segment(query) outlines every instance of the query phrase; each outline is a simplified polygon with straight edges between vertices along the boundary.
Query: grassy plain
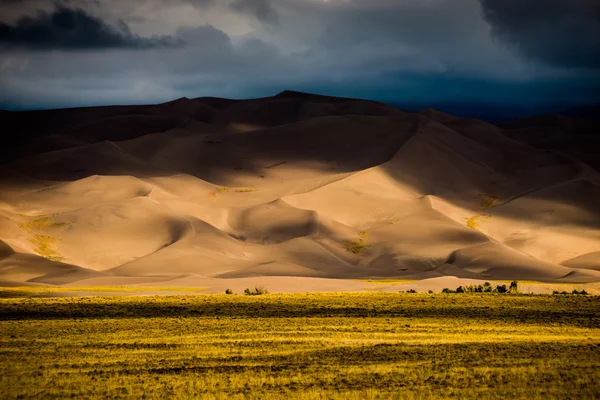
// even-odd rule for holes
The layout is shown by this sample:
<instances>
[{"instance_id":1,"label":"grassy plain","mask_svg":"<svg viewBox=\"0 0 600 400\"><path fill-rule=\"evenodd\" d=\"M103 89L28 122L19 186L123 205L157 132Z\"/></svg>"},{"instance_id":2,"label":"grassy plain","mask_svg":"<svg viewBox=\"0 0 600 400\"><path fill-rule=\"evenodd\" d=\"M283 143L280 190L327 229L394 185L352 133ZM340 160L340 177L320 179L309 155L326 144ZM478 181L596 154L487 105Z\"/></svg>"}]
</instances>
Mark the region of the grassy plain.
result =
<instances>
[{"instance_id":1,"label":"grassy plain","mask_svg":"<svg viewBox=\"0 0 600 400\"><path fill-rule=\"evenodd\" d=\"M0 298L38 297L73 297L81 295L114 295L118 294L129 295L142 295L159 293L163 294L178 295L187 295L202 292L206 288L148 287L122 286L76 287L44 286L18 286L16 287L6 287L0 288Z\"/></svg>"},{"instance_id":2,"label":"grassy plain","mask_svg":"<svg viewBox=\"0 0 600 400\"><path fill-rule=\"evenodd\" d=\"M104 398L301 399L540 398L583 399L600 397L600 297L540 295L351 293L245 296L237 295L59 298L0 298L0 398Z\"/></svg>"}]
</instances>

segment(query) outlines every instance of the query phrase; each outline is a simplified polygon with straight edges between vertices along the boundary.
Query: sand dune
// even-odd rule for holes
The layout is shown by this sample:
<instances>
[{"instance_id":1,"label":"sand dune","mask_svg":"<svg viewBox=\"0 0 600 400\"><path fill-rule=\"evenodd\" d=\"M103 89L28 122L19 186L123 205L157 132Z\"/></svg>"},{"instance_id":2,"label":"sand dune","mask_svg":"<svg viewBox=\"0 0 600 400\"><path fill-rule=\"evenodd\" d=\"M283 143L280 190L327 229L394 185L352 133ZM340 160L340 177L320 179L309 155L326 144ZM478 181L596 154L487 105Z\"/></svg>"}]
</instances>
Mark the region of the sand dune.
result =
<instances>
[{"instance_id":1,"label":"sand dune","mask_svg":"<svg viewBox=\"0 0 600 400\"><path fill-rule=\"evenodd\" d=\"M497 126L471 119L459 118L430 109L413 114L376 102L285 92L273 97L243 101L213 98L181 99L160 105L2 113L1 119L13 134L0 161L0 285L114 285L203 286L215 291L262 283L274 291L365 290L363 279L424 279L423 287L503 279L539 280L549 282L600 282L600 173L597 169L600 143L592 122L561 116L536 117ZM397 290L399 285L377 286L382 290Z\"/></svg>"},{"instance_id":2,"label":"sand dune","mask_svg":"<svg viewBox=\"0 0 600 400\"><path fill-rule=\"evenodd\" d=\"M102 273L72 265L65 264L53 261L32 254L14 253L5 257L0 257L0 284L3 286L17 286L22 285L26 282L28 284L38 284L61 285L85 279L97 278L103 275Z\"/></svg>"}]
</instances>

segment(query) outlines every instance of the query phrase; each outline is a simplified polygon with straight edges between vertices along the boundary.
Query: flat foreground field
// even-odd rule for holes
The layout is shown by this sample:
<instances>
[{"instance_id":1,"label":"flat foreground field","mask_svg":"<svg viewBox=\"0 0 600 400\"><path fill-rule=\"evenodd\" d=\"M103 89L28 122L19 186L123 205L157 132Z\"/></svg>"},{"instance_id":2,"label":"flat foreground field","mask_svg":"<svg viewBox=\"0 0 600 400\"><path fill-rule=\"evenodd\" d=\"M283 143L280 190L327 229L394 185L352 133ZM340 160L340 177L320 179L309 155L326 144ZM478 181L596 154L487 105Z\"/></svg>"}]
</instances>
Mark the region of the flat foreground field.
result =
<instances>
[{"instance_id":1,"label":"flat foreground field","mask_svg":"<svg viewBox=\"0 0 600 400\"><path fill-rule=\"evenodd\" d=\"M41 298L0 299L0 398L167 398L246 399L297 398L301 399L476 398L599 398L600 387L600 297L528 295L355 293L351 294L306 294L253 296L213 295L146 297Z\"/></svg>"}]
</instances>

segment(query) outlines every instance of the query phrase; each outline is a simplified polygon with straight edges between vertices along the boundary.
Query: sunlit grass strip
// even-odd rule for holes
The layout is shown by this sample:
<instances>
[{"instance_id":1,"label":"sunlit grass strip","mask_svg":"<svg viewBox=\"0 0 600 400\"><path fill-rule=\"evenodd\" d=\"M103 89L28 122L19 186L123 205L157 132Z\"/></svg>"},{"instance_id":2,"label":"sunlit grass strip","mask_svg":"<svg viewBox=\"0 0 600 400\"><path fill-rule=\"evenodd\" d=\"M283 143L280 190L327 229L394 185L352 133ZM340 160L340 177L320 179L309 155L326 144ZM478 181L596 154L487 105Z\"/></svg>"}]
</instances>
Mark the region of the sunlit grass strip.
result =
<instances>
[{"instance_id":1,"label":"sunlit grass strip","mask_svg":"<svg viewBox=\"0 0 600 400\"><path fill-rule=\"evenodd\" d=\"M109 293L113 292L124 293L163 292L201 292L207 289L195 287L194 288L176 287L143 287L121 286L114 286L74 287L62 287L40 286L17 286L15 287L8 287L0 288L0 295L7 294L19 293L23 295L45 293L51 294L52 293L79 292L102 293Z\"/></svg>"}]
</instances>

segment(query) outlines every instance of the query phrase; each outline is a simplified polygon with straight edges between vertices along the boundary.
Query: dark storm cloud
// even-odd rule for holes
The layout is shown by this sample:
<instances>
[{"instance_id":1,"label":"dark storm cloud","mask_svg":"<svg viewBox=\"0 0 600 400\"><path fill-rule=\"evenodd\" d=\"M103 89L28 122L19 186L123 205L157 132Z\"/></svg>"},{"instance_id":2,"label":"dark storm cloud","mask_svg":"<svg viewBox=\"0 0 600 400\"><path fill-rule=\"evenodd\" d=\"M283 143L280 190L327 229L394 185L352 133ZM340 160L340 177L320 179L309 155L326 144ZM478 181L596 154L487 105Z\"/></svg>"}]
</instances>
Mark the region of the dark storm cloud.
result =
<instances>
[{"instance_id":1,"label":"dark storm cloud","mask_svg":"<svg viewBox=\"0 0 600 400\"><path fill-rule=\"evenodd\" d=\"M233 0L230 5L232 9L240 13L250 15L254 17L259 21L274 24L278 23L279 17L277 11L274 9L269 0Z\"/></svg>"},{"instance_id":2,"label":"dark storm cloud","mask_svg":"<svg viewBox=\"0 0 600 400\"><path fill-rule=\"evenodd\" d=\"M600 0L480 0L485 18L492 27L492 34L502 41L514 47L521 55L535 59L554 66L563 67L569 67L600 68Z\"/></svg>"},{"instance_id":3,"label":"dark storm cloud","mask_svg":"<svg viewBox=\"0 0 600 400\"><path fill-rule=\"evenodd\" d=\"M183 96L261 97L286 89L383 100L399 104L417 103L425 106L443 102L456 102L531 105L558 104L563 107L600 101L600 69L596 58L600 33L596 32L599 0L463 0L20 0L0 0L0 27L5 29L0 38L0 103L17 108L160 102ZM57 2L75 17L75 36L53 21ZM49 48L68 49L82 51L36 51Z\"/></svg>"},{"instance_id":4,"label":"dark storm cloud","mask_svg":"<svg viewBox=\"0 0 600 400\"><path fill-rule=\"evenodd\" d=\"M127 25L121 20L116 28L79 8L70 8L59 3L54 11L38 11L36 16L26 16L21 18L13 24L0 23L0 46L9 47L19 47L35 49L68 49L72 50L85 49L169 47L181 44L180 40L167 36L147 38L140 37L132 33Z\"/></svg>"}]
</instances>

